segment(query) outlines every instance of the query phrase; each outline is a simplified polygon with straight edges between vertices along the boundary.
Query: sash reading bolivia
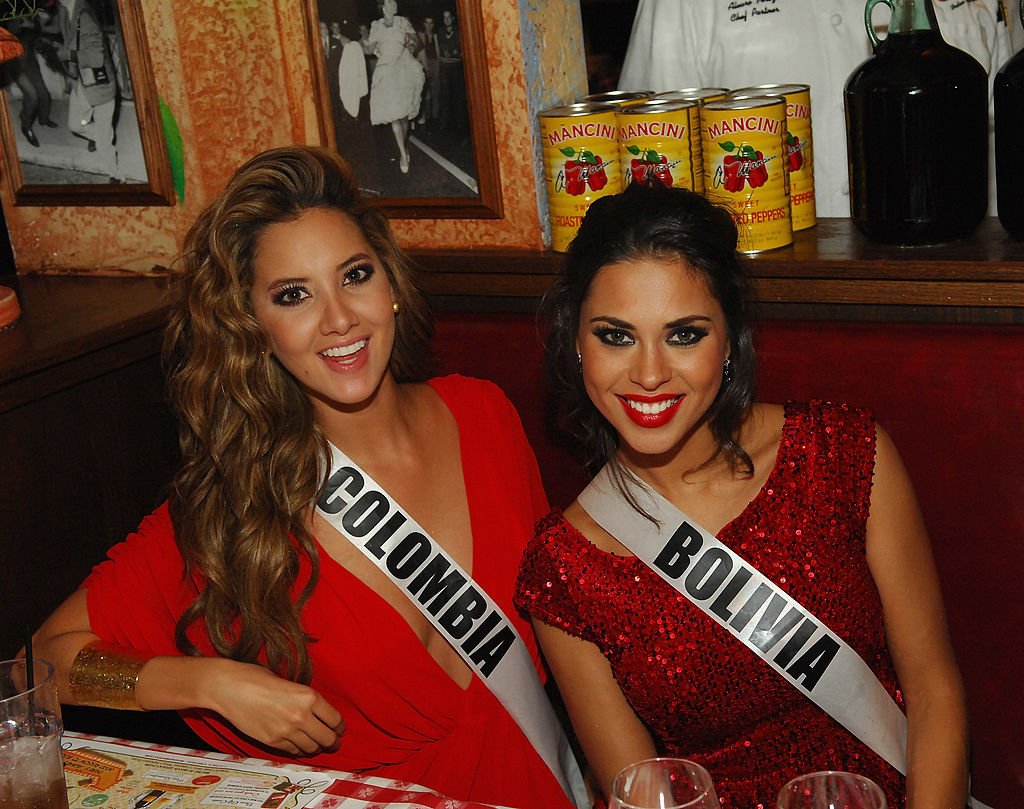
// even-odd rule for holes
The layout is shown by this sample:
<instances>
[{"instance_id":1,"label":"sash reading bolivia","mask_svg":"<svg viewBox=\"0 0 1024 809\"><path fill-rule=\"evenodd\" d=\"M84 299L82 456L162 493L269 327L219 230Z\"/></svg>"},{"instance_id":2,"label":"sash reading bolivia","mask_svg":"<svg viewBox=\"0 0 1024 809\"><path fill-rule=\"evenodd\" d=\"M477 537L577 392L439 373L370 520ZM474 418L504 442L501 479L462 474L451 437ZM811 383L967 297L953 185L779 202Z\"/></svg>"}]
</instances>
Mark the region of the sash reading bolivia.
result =
<instances>
[{"instance_id":1,"label":"sash reading bolivia","mask_svg":"<svg viewBox=\"0 0 1024 809\"><path fill-rule=\"evenodd\" d=\"M579 496L578 502L593 519L673 587L775 669L787 681L905 776L907 718L858 653L799 603L712 534L706 531L660 494L627 473L624 484L656 524L626 505L615 489L609 466L605 466ZM968 800L969 809L992 809L972 795Z\"/></svg>"},{"instance_id":2,"label":"sash reading bolivia","mask_svg":"<svg viewBox=\"0 0 1024 809\"><path fill-rule=\"evenodd\" d=\"M679 592L776 670L780 675L901 772L906 773L906 717L857 652L782 589L652 489L627 475L626 483L638 503L657 521L657 525L625 504L615 488L607 465L578 497L579 504L596 521Z\"/></svg>"},{"instance_id":3,"label":"sash reading bolivia","mask_svg":"<svg viewBox=\"0 0 1024 809\"><path fill-rule=\"evenodd\" d=\"M581 774L566 737L546 697L526 645L500 607L489 596L404 509L337 447L331 445L331 474L317 504L319 514L393 581L476 673L511 716L577 807L591 806Z\"/></svg>"}]
</instances>

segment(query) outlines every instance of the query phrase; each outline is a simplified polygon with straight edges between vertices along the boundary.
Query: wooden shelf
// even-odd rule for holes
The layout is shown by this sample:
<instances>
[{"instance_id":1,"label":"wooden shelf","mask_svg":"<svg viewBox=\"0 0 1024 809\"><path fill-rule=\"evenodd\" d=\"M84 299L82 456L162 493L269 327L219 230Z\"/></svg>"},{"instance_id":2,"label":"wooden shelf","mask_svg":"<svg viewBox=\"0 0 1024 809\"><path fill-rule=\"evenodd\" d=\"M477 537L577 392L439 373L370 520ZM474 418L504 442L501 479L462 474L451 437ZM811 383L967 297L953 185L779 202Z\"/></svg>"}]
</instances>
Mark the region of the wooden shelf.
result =
<instances>
[{"instance_id":1,"label":"wooden shelf","mask_svg":"<svg viewBox=\"0 0 1024 809\"><path fill-rule=\"evenodd\" d=\"M22 315L16 326L0 333L0 413L149 357L159 354L163 331L170 303L164 279L148 277L22 276L3 279L2 283L17 289Z\"/></svg>"},{"instance_id":2,"label":"wooden shelf","mask_svg":"<svg viewBox=\"0 0 1024 809\"><path fill-rule=\"evenodd\" d=\"M1024 243L1012 241L994 217L985 220L971 239L942 246L903 248L872 244L863 238L848 219L824 219L814 228L796 234L793 245L747 258L758 302L768 304L820 304L1024 309ZM563 260L561 254L548 251L497 250L415 250L410 254L422 271L421 282L428 294L438 296L468 296L490 298L537 298L545 292Z\"/></svg>"},{"instance_id":3,"label":"wooden shelf","mask_svg":"<svg viewBox=\"0 0 1024 809\"><path fill-rule=\"evenodd\" d=\"M868 243L846 219L828 219L797 235L793 245L747 258L761 314L772 318L979 323L1024 323L1024 242L1013 242L994 218L985 221L971 239L939 247L897 248ZM1 281L18 289L23 316L17 327L0 333L0 412L159 353L169 302L164 280L156 277L17 276ZM409 253L421 271L419 281L439 309L470 311L532 311L560 268L563 256L552 251L490 250L416 250Z\"/></svg>"}]
</instances>

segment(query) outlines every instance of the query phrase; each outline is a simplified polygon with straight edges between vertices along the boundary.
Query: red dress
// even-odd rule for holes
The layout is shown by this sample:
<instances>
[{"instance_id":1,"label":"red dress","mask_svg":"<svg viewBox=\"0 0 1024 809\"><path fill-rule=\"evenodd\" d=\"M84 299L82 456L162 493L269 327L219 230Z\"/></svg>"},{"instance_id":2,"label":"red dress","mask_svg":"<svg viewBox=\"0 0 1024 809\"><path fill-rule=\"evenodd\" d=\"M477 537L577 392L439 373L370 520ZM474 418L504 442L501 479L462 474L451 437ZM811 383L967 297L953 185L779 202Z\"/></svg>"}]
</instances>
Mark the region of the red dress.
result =
<instances>
[{"instance_id":1,"label":"red dress","mask_svg":"<svg viewBox=\"0 0 1024 809\"><path fill-rule=\"evenodd\" d=\"M309 646L314 672L312 686L340 711L347 725L339 751L299 760L305 764L416 782L453 798L514 807L570 807L561 787L509 715L476 675L464 692L436 663L402 617L386 602L324 552L320 552L321 578L302 614L304 629L317 640ZM538 663L536 643L529 625L512 606L515 570L536 520L548 511L536 463L513 406L493 384L458 376L430 380L457 420L474 543L472 574L510 617ZM178 617L195 596L195 589L186 581L166 503L144 521L136 534L114 547L86 581L91 628L104 639L159 654L177 655L173 630ZM281 758L281 754L241 737L216 714L191 710L184 715L195 732L220 751L264 758ZM204 631L191 633L204 654L213 654ZM300 582L308 575L308 565L303 565Z\"/></svg>"},{"instance_id":2,"label":"red dress","mask_svg":"<svg viewBox=\"0 0 1024 809\"><path fill-rule=\"evenodd\" d=\"M774 809L777 792L791 777L817 770L848 770L869 776L887 792L890 809L903 806L905 787L899 774L635 557L618 556L598 549L555 512L542 522L523 559L516 595L517 606L546 622L596 645L609 661L621 689L638 717L648 726L661 754L693 759L709 770L724 808L731 809ZM868 413L843 406L815 403L788 405L778 459L764 486L742 513L718 534L721 540L823 620L864 658L890 693L902 703L885 640L880 599L866 561L865 534L875 450L875 425Z\"/></svg>"}]
</instances>

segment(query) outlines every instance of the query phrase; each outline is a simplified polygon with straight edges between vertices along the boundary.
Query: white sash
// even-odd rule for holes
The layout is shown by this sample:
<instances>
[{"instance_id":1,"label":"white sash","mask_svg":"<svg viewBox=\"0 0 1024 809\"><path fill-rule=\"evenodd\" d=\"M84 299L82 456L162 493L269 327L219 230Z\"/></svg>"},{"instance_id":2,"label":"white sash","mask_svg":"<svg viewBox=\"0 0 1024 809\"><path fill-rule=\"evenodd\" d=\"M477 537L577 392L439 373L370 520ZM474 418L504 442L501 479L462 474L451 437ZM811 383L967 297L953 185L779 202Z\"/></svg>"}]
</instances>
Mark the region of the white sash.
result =
<instances>
[{"instance_id":1,"label":"white sash","mask_svg":"<svg viewBox=\"0 0 1024 809\"><path fill-rule=\"evenodd\" d=\"M332 444L331 474L317 504L318 513L383 572L404 593L490 689L524 733L572 801L581 809L590 805L580 771L567 740L542 687L526 645L500 607L487 594L412 517L346 455Z\"/></svg>"},{"instance_id":2,"label":"white sash","mask_svg":"<svg viewBox=\"0 0 1024 809\"><path fill-rule=\"evenodd\" d=\"M576 500L593 519L674 588L755 653L797 689L905 776L907 723L905 715L856 651L767 577L626 469L623 481L640 506L658 522L654 524L622 500L606 464ZM989 809L972 797L971 804L976 809Z\"/></svg>"}]
</instances>

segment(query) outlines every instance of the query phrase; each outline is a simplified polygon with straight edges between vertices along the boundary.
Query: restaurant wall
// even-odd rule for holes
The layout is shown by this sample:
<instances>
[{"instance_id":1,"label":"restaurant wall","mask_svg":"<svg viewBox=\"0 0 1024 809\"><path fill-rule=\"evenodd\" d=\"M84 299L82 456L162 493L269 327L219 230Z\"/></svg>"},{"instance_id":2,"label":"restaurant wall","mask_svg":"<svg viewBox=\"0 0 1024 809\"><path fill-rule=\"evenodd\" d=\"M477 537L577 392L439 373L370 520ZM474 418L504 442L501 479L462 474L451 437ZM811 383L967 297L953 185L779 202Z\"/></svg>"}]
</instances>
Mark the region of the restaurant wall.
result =
<instances>
[{"instance_id":1,"label":"restaurant wall","mask_svg":"<svg viewBox=\"0 0 1024 809\"><path fill-rule=\"evenodd\" d=\"M242 161L265 148L293 143L320 144L320 133L302 0L121 0L140 3L157 93L181 132L184 194L172 207L14 206L9 182L0 182L0 191L19 272L158 273L173 260L189 225ZM499 169L503 216L498 219L393 219L395 231L404 247L489 247L543 249L547 215L539 171L539 142L536 113L542 107L577 97L587 89L578 0L480 0Z\"/></svg>"}]
</instances>

